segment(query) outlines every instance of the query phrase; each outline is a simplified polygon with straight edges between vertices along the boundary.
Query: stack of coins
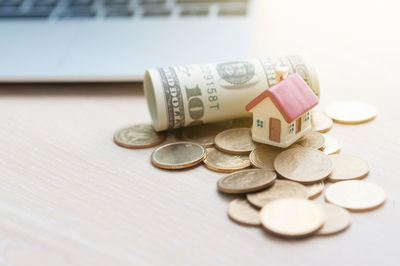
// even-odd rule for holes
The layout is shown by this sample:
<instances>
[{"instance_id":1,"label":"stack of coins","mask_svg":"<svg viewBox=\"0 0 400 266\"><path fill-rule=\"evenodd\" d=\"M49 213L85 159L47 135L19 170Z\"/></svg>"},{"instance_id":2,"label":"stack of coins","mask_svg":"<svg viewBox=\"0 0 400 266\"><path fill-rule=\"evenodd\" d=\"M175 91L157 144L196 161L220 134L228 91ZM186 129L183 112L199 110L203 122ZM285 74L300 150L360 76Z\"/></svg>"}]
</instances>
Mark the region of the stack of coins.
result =
<instances>
[{"instance_id":1,"label":"stack of coins","mask_svg":"<svg viewBox=\"0 0 400 266\"><path fill-rule=\"evenodd\" d=\"M369 174L369 164L359 157L340 153L340 142L333 136L326 134L333 126L333 121L348 124L354 124L372 120L376 115L375 107L357 102L358 112L348 112L349 104L355 102L340 102L329 105L326 110L327 115L314 110L311 115L312 130L297 142L286 149L279 148L254 142L251 137L252 120L246 118L211 124L205 124L174 131L176 141L161 146L155 149L151 156L151 162L157 167L165 169L179 169L193 167L200 164L212 171L227 173L218 180L217 187L220 192L238 196L228 205L228 216L235 222L242 225L258 226L279 237L292 238L308 237L314 235L329 235L343 231L351 224L350 212L369 211L382 205L387 197L385 191L377 185L362 180ZM114 136L114 143L126 148L146 148L156 146L166 140L166 132L155 132L150 124L138 124L118 130ZM325 191L326 204L312 201Z\"/></svg>"}]
</instances>

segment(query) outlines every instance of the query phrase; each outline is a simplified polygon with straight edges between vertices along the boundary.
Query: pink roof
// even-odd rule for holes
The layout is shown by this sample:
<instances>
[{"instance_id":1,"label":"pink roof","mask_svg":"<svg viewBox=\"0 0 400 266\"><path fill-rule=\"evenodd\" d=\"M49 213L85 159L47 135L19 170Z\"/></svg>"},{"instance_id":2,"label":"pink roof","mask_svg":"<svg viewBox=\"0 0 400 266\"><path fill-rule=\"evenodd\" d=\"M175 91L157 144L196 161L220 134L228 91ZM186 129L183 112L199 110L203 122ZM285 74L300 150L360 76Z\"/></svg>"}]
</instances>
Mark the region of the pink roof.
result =
<instances>
[{"instance_id":1,"label":"pink roof","mask_svg":"<svg viewBox=\"0 0 400 266\"><path fill-rule=\"evenodd\" d=\"M311 89L301 77L297 73L292 75L266 90L259 95L246 105L246 111L249 111L255 107L259 103L267 97L269 97L281 113L287 122L290 123L311 109L318 104L318 99Z\"/></svg>"}]
</instances>

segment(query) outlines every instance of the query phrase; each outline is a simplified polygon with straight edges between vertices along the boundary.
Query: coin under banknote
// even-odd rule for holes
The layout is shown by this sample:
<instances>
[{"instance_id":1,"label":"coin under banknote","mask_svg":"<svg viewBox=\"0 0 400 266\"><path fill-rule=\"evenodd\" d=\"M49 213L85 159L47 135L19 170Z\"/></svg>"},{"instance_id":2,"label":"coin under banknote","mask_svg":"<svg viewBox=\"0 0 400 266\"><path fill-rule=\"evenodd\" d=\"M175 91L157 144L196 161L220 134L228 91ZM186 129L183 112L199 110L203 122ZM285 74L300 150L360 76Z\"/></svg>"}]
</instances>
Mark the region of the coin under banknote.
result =
<instances>
[{"instance_id":1,"label":"coin under banknote","mask_svg":"<svg viewBox=\"0 0 400 266\"><path fill-rule=\"evenodd\" d=\"M251 192L261 190L270 186L275 182L276 176L275 172L264 169L252 169L248 170L244 170L233 173L219 179L217 183L217 186L220 191L225 193L236 194Z\"/></svg>"},{"instance_id":2,"label":"coin under banknote","mask_svg":"<svg viewBox=\"0 0 400 266\"><path fill-rule=\"evenodd\" d=\"M307 148L319 149L323 149L325 142L324 136L320 133L311 131L304 136L305 137L296 143Z\"/></svg>"},{"instance_id":3,"label":"coin under banknote","mask_svg":"<svg viewBox=\"0 0 400 266\"><path fill-rule=\"evenodd\" d=\"M355 101L339 101L328 105L325 110L326 114L330 117L336 122L347 124L356 124L365 122L369 121L373 119L377 116L377 109L372 105L367 103Z\"/></svg>"},{"instance_id":4,"label":"coin under banknote","mask_svg":"<svg viewBox=\"0 0 400 266\"><path fill-rule=\"evenodd\" d=\"M333 123L332 119L323 113L321 112L316 111L312 111L311 114L311 118L312 130L315 131L322 133L324 133L328 131L332 128L333 124Z\"/></svg>"},{"instance_id":5,"label":"coin under banknote","mask_svg":"<svg viewBox=\"0 0 400 266\"><path fill-rule=\"evenodd\" d=\"M224 152L234 154L248 154L255 149L256 145L252 139L251 130L248 128L236 128L232 129L226 130L220 133L215 137L214 142L216 148Z\"/></svg>"},{"instance_id":6,"label":"coin under banknote","mask_svg":"<svg viewBox=\"0 0 400 266\"><path fill-rule=\"evenodd\" d=\"M205 147L212 147L214 142L214 137L219 133L227 129L229 129L229 126L227 122L226 123L220 122L222 123L217 123L205 124L194 126L183 128L181 132L181 136L183 140L196 143L204 146Z\"/></svg>"},{"instance_id":7,"label":"coin under banknote","mask_svg":"<svg viewBox=\"0 0 400 266\"><path fill-rule=\"evenodd\" d=\"M349 212L345 209L335 205L327 203L319 203L323 210L325 215L325 222L321 229L317 231L316 235L329 235L337 233L342 231L346 229L350 226L351 222L351 217Z\"/></svg>"},{"instance_id":8,"label":"coin under banknote","mask_svg":"<svg viewBox=\"0 0 400 266\"><path fill-rule=\"evenodd\" d=\"M164 141L166 136L165 132L156 132L150 124L138 124L120 129L114 134L114 142L118 145L127 148L145 148L155 146L159 144Z\"/></svg>"},{"instance_id":9,"label":"coin under banknote","mask_svg":"<svg viewBox=\"0 0 400 266\"><path fill-rule=\"evenodd\" d=\"M247 225L260 225L261 223L259 213L259 211L254 207L245 199L234 199L229 205L228 210L228 214L231 219L236 222L240 224Z\"/></svg>"},{"instance_id":10,"label":"coin under banknote","mask_svg":"<svg viewBox=\"0 0 400 266\"><path fill-rule=\"evenodd\" d=\"M206 156L206 151L204 147L200 145L195 143L185 142L179 142L167 144L158 148L152 153L151 158L152 163L156 166L160 168L169 169L178 169L187 168L198 164L203 161Z\"/></svg>"},{"instance_id":11,"label":"coin under banknote","mask_svg":"<svg viewBox=\"0 0 400 266\"><path fill-rule=\"evenodd\" d=\"M274 162L274 166L279 175L287 179L298 182L307 184L308 183L313 183L324 179L332 172L333 166L332 160L329 157L329 156L318 150L310 148L293 148L285 151L279 154L276 158Z\"/></svg>"},{"instance_id":12,"label":"coin under banknote","mask_svg":"<svg viewBox=\"0 0 400 266\"><path fill-rule=\"evenodd\" d=\"M284 150L281 148L275 147L268 145L258 145L250 154L249 158L251 163L254 167L271 170L275 170L274 165L274 161L278 154L282 152Z\"/></svg>"},{"instance_id":13,"label":"coin under banknote","mask_svg":"<svg viewBox=\"0 0 400 266\"><path fill-rule=\"evenodd\" d=\"M213 148L207 151L207 156L204 162L205 166L210 169L219 172L231 172L239 170L246 168L250 166L250 161L248 155L237 155L227 154Z\"/></svg>"},{"instance_id":14,"label":"coin under banknote","mask_svg":"<svg viewBox=\"0 0 400 266\"><path fill-rule=\"evenodd\" d=\"M296 182L284 180L276 180L274 184L270 187L264 190L254 193L248 193L247 196L248 201L255 206L261 208L271 201L278 199L290 197L295 197L307 199L308 195L307 190L303 185Z\"/></svg>"},{"instance_id":15,"label":"coin under banknote","mask_svg":"<svg viewBox=\"0 0 400 266\"><path fill-rule=\"evenodd\" d=\"M320 229L323 225L325 221L325 217L323 209L318 204L308 200L299 198L285 198L283 199L275 200L266 205L261 209L260 214L261 223L265 229L270 232L283 237L294 238L306 237L311 235Z\"/></svg>"},{"instance_id":16,"label":"coin under banknote","mask_svg":"<svg viewBox=\"0 0 400 266\"><path fill-rule=\"evenodd\" d=\"M366 211L374 209L380 206L385 202L386 198L386 192L379 186L375 184L363 181L357 180L349 180L335 183L330 186L326 189L325 196L326 201L331 203L342 207L347 209L351 211Z\"/></svg>"},{"instance_id":17,"label":"coin under banknote","mask_svg":"<svg viewBox=\"0 0 400 266\"><path fill-rule=\"evenodd\" d=\"M357 179L361 179L368 175L369 171L369 166L367 162L360 158L355 156L344 154L334 154L329 156L332 160L334 165L332 173L328 176L328 181L333 182L348 180Z\"/></svg>"}]
</instances>

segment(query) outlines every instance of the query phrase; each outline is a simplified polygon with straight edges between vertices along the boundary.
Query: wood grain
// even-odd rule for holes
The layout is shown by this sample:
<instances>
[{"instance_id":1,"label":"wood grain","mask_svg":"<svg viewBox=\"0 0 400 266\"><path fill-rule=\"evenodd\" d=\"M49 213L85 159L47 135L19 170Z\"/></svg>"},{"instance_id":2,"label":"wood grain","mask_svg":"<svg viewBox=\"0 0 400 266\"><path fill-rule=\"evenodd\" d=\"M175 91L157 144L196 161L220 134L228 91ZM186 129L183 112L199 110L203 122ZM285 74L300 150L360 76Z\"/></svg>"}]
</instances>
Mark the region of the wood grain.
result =
<instances>
[{"instance_id":1,"label":"wood grain","mask_svg":"<svg viewBox=\"0 0 400 266\"><path fill-rule=\"evenodd\" d=\"M398 2L392 1L295 1L283 0L279 1L263 1L254 50L257 55L269 55L293 53L303 54L316 66L321 84L321 107L337 99L360 100L370 102L379 108L378 118L368 123L359 125L335 125L328 133L341 141L343 153L356 155L366 160L372 169L366 180L380 185L387 190L388 199L385 205L372 212L352 214L352 226L343 233L330 237L318 237L300 240L284 240L271 236L260 229L239 226L226 217L228 204L233 198L217 192L216 182L223 174L213 172L201 166L185 170L171 171L157 169L149 163L152 149L128 150L115 145L112 140L114 131L129 124L150 121L140 84L104 84L0 85L0 265L267 265L398 265L400 237L400 170L399 166L400 152L400 109L399 104L400 74Z\"/></svg>"}]
</instances>

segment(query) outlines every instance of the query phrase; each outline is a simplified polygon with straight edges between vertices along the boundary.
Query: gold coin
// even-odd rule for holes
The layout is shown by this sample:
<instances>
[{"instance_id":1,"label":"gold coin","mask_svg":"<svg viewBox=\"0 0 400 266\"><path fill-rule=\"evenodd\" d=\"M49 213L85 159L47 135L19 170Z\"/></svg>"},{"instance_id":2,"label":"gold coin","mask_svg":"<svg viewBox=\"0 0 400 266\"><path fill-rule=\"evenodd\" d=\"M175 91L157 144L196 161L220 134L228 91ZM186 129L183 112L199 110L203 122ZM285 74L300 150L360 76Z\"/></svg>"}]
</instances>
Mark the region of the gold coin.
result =
<instances>
[{"instance_id":1,"label":"gold coin","mask_svg":"<svg viewBox=\"0 0 400 266\"><path fill-rule=\"evenodd\" d=\"M352 180L348 181L344 181L335 183L330 186L326 189L325 196L325 200L331 203L342 207L347 209L351 211L366 211L374 209L382 205L386 199L386 192L380 187L378 185L363 181L357 180Z\"/></svg>"},{"instance_id":2,"label":"gold coin","mask_svg":"<svg viewBox=\"0 0 400 266\"><path fill-rule=\"evenodd\" d=\"M330 117L336 122L347 124L356 124L365 122L369 121L373 119L377 116L377 109L372 105L366 103L355 101L340 101L331 104L327 106L325 110L326 114Z\"/></svg>"},{"instance_id":3,"label":"gold coin","mask_svg":"<svg viewBox=\"0 0 400 266\"><path fill-rule=\"evenodd\" d=\"M342 231L346 229L350 226L351 222L351 218L350 214L347 210L335 205L327 203L319 203L323 210L325 215L325 222L321 229L315 234L322 235L329 235L337 233Z\"/></svg>"},{"instance_id":4,"label":"gold coin","mask_svg":"<svg viewBox=\"0 0 400 266\"><path fill-rule=\"evenodd\" d=\"M283 149L267 145L258 145L250 154L249 158L251 163L254 167L271 170L275 170L274 165L274 161L278 154L282 152L284 150Z\"/></svg>"},{"instance_id":5,"label":"gold coin","mask_svg":"<svg viewBox=\"0 0 400 266\"><path fill-rule=\"evenodd\" d=\"M248 128L236 128L232 129L226 130L218 134L215 138L214 143L217 149L227 153L236 154L248 154L256 148L255 144L252 139L251 130Z\"/></svg>"},{"instance_id":6,"label":"gold coin","mask_svg":"<svg viewBox=\"0 0 400 266\"><path fill-rule=\"evenodd\" d=\"M325 140L324 136L320 133L311 131L312 132L307 133L303 139L296 143L304 147L308 148L319 149L323 149L323 148L325 144Z\"/></svg>"},{"instance_id":7,"label":"gold coin","mask_svg":"<svg viewBox=\"0 0 400 266\"><path fill-rule=\"evenodd\" d=\"M297 238L309 236L319 230L323 225L325 221L325 217L323 209L318 204L308 200L299 198L285 198L273 201L263 207L260 212L261 223L266 230L280 236L292 238Z\"/></svg>"},{"instance_id":8,"label":"gold coin","mask_svg":"<svg viewBox=\"0 0 400 266\"><path fill-rule=\"evenodd\" d=\"M212 123L210 124L205 124L194 126L183 128L181 132L181 136L183 140L196 143L204 146L205 147L212 147L214 142L214 137L219 133L229 128L227 123Z\"/></svg>"},{"instance_id":9,"label":"gold coin","mask_svg":"<svg viewBox=\"0 0 400 266\"><path fill-rule=\"evenodd\" d=\"M251 128L253 123L253 118L251 117L245 117L247 118L243 118L233 119L231 122L231 128Z\"/></svg>"},{"instance_id":10,"label":"gold coin","mask_svg":"<svg viewBox=\"0 0 400 266\"><path fill-rule=\"evenodd\" d=\"M324 114L324 113L316 111L312 111L311 114L311 118L312 130L315 131L322 133L324 133L328 131L332 128L333 124L333 123L332 119Z\"/></svg>"},{"instance_id":11,"label":"gold coin","mask_svg":"<svg viewBox=\"0 0 400 266\"><path fill-rule=\"evenodd\" d=\"M322 181L308 185L305 185L305 187L307 190L308 197L309 199L313 199L320 195L324 189L325 186L323 181Z\"/></svg>"},{"instance_id":12,"label":"gold coin","mask_svg":"<svg viewBox=\"0 0 400 266\"><path fill-rule=\"evenodd\" d=\"M325 139L325 146L322 151L326 154L328 155L333 154L340 152L340 145L337 139L329 135L325 134L323 134L323 135Z\"/></svg>"},{"instance_id":13,"label":"gold coin","mask_svg":"<svg viewBox=\"0 0 400 266\"><path fill-rule=\"evenodd\" d=\"M313 183L325 179L331 172L333 168L333 164L329 156L318 150L313 149L309 148L293 148L285 151L279 154L276 158L274 162L274 166L279 175L287 179L298 182L303 183Z\"/></svg>"},{"instance_id":14,"label":"gold coin","mask_svg":"<svg viewBox=\"0 0 400 266\"><path fill-rule=\"evenodd\" d=\"M198 164L203 161L206 156L206 151L204 147L200 145L195 143L185 142L179 142L167 144L158 148L152 153L151 158L152 163L156 166L160 168L169 169L178 169L187 168Z\"/></svg>"},{"instance_id":15,"label":"gold coin","mask_svg":"<svg viewBox=\"0 0 400 266\"><path fill-rule=\"evenodd\" d=\"M270 186L275 182L276 176L275 172L263 169L252 169L248 170L244 170L236 172L221 178L218 180L217 184L219 191L232 194L244 193L256 191L263 189Z\"/></svg>"},{"instance_id":16,"label":"gold coin","mask_svg":"<svg viewBox=\"0 0 400 266\"><path fill-rule=\"evenodd\" d=\"M270 187L262 191L255 193L251 193L247 194L247 200L255 206L261 208L271 201L278 199L290 197L295 197L302 198L306 199L308 196L306 188L301 184L295 182L284 180L276 180L274 184Z\"/></svg>"},{"instance_id":17,"label":"gold coin","mask_svg":"<svg viewBox=\"0 0 400 266\"><path fill-rule=\"evenodd\" d=\"M164 141L166 136L165 132L156 132L150 124L138 124L134 125L120 129L116 131L113 138L115 143L120 146L127 148L145 148L155 146L159 144Z\"/></svg>"},{"instance_id":18,"label":"gold coin","mask_svg":"<svg viewBox=\"0 0 400 266\"><path fill-rule=\"evenodd\" d=\"M236 222L240 224L247 225L261 225L260 217L259 215L259 211L255 208L245 199L236 199L231 202L230 203L228 209L228 214L231 219Z\"/></svg>"},{"instance_id":19,"label":"gold coin","mask_svg":"<svg viewBox=\"0 0 400 266\"><path fill-rule=\"evenodd\" d=\"M205 166L210 169L219 172L231 172L239 170L246 168L250 166L250 161L247 155L237 155L227 154L213 148L207 152L207 156L204 162Z\"/></svg>"},{"instance_id":20,"label":"gold coin","mask_svg":"<svg viewBox=\"0 0 400 266\"><path fill-rule=\"evenodd\" d=\"M369 171L369 166L367 162L358 157L349 155L341 154L330 155L334 165L333 170L329 176L327 181L333 182L356 179L361 179L368 175Z\"/></svg>"}]
</instances>

